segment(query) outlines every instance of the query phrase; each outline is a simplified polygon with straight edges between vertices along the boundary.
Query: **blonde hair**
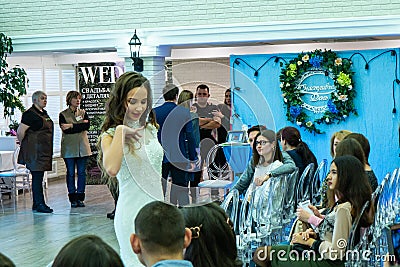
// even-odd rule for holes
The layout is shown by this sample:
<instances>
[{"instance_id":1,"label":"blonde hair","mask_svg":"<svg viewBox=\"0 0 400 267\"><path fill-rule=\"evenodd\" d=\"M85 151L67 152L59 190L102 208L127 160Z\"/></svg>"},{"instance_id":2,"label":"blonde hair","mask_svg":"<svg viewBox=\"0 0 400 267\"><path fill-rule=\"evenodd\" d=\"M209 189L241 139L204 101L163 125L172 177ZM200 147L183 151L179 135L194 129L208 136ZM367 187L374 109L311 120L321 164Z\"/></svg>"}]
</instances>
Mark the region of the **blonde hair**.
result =
<instances>
[{"instance_id":1,"label":"blonde hair","mask_svg":"<svg viewBox=\"0 0 400 267\"><path fill-rule=\"evenodd\" d=\"M178 104L186 108L190 109L190 101L188 100L192 100L194 98L194 94L191 91L187 90L183 90L179 95L178 100Z\"/></svg>"},{"instance_id":2,"label":"blonde hair","mask_svg":"<svg viewBox=\"0 0 400 267\"><path fill-rule=\"evenodd\" d=\"M335 138L341 141L348 135L352 133L351 131L345 130L341 130L339 131L334 133L331 138L330 141L330 153L333 158L334 156L334 140Z\"/></svg>"}]
</instances>

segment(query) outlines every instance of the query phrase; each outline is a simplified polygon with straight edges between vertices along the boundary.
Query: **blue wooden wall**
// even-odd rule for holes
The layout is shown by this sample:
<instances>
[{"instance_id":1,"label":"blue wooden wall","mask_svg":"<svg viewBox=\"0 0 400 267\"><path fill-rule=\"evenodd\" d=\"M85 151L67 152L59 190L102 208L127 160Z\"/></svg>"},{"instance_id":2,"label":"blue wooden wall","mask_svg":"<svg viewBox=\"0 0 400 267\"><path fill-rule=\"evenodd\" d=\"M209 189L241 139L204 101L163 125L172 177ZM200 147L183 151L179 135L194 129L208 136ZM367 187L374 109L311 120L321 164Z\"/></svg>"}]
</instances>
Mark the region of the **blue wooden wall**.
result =
<instances>
[{"instance_id":1,"label":"blue wooden wall","mask_svg":"<svg viewBox=\"0 0 400 267\"><path fill-rule=\"evenodd\" d=\"M353 55L354 89L358 92L354 102L359 116L351 115L341 124L319 125L320 129L326 133L315 135L301 129L302 139L307 142L319 161L325 158L331 160L329 152L329 142L331 135L335 132L343 129L364 134L369 139L371 146L369 161L380 182L386 173L400 166L400 142L399 137L400 119L400 85L394 84L397 113L393 114L393 82L395 78L400 76L399 64L400 58L400 49L396 48L396 56L389 53L377 56L390 49L380 50L344 51L337 52L339 57L348 58L357 52L361 53L367 61L377 57L369 63L369 69L365 70L365 62L360 55ZM257 69L273 56L283 57L287 62L298 54L266 54L264 55L234 55L230 56L231 72L231 88L239 87L239 90L233 90L234 111L238 116L233 118L233 129L240 129L242 124L249 125L263 124L272 129L278 130L286 126L298 126L286 120L286 112L280 87L279 77L281 70L280 64L272 59L260 69L258 76L254 76L254 71L251 67ZM233 63L239 58L239 65Z\"/></svg>"}]
</instances>

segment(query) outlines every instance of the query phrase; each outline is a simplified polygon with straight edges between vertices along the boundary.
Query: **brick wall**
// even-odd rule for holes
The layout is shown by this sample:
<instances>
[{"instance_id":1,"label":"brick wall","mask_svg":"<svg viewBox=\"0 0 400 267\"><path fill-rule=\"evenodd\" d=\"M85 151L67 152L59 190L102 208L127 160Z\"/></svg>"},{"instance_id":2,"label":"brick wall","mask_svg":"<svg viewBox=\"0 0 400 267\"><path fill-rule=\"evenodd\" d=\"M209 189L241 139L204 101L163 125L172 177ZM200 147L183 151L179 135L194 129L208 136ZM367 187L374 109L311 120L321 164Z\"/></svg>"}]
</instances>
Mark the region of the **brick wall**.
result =
<instances>
[{"instance_id":1,"label":"brick wall","mask_svg":"<svg viewBox=\"0 0 400 267\"><path fill-rule=\"evenodd\" d=\"M182 60L173 60L172 74L174 82L182 88L191 91L194 93L197 87L200 83L206 84L210 87L211 101L215 103L219 102L223 102L225 90L230 87L229 58L216 58L214 59Z\"/></svg>"},{"instance_id":2,"label":"brick wall","mask_svg":"<svg viewBox=\"0 0 400 267\"><path fill-rule=\"evenodd\" d=\"M396 0L352 0L348 1L302 0L293 1L285 0L233 0L229 1L213 0L187 0L183 1L145 0L138 1L122 0L118 1L102 0L88 0L84 1L70 0L57 1L51 0L25 0L23 1L2 1L0 12L0 30L10 36L46 34L69 32L79 32L117 30L139 28L137 29L164 27L224 24L251 22L264 22L357 17L395 15L400 15L400 2Z\"/></svg>"}]
</instances>

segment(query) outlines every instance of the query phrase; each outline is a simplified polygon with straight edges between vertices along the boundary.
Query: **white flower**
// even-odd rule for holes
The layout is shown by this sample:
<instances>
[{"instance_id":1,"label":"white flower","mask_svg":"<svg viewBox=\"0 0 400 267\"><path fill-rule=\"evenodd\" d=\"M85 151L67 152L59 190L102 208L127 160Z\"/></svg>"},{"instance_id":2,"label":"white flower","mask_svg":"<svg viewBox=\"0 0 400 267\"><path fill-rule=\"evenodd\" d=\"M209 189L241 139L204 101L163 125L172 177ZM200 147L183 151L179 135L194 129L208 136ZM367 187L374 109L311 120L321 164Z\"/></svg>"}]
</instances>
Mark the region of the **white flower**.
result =
<instances>
[{"instance_id":1,"label":"white flower","mask_svg":"<svg viewBox=\"0 0 400 267\"><path fill-rule=\"evenodd\" d=\"M348 87L349 90L352 90L353 88L352 84L351 86L350 84Z\"/></svg>"},{"instance_id":2,"label":"white flower","mask_svg":"<svg viewBox=\"0 0 400 267\"><path fill-rule=\"evenodd\" d=\"M337 98L340 100L344 102L348 100L347 95L341 95Z\"/></svg>"},{"instance_id":3,"label":"white flower","mask_svg":"<svg viewBox=\"0 0 400 267\"><path fill-rule=\"evenodd\" d=\"M330 122L329 118L327 118L325 119L326 123L329 123Z\"/></svg>"},{"instance_id":4,"label":"white flower","mask_svg":"<svg viewBox=\"0 0 400 267\"><path fill-rule=\"evenodd\" d=\"M280 83L280 88L283 88L284 87L284 83L282 83L284 82Z\"/></svg>"},{"instance_id":5,"label":"white flower","mask_svg":"<svg viewBox=\"0 0 400 267\"><path fill-rule=\"evenodd\" d=\"M343 115L343 118L347 118L347 115Z\"/></svg>"},{"instance_id":6,"label":"white flower","mask_svg":"<svg viewBox=\"0 0 400 267\"><path fill-rule=\"evenodd\" d=\"M286 93L284 93L283 92L282 97L285 97L286 95Z\"/></svg>"},{"instance_id":7,"label":"white flower","mask_svg":"<svg viewBox=\"0 0 400 267\"><path fill-rule=\"evenodd\" d=\"M302 122L300 121L296 121L296 124L299 126L303 125L302 124Z\"/></svg>"},{"instance_id":8,"label":"white flower","mask_svg":"<svg viewBox=\"0 0 400 267\"><path fill-rule=\"evenodd\" d=\"M335 61L335 65L338 65L336 66L341 65L342 65L342 58L336 58Z\"/></svg>"},{"instance_id":9,"label":"white flower","mask_svg":"<svg viewBox=\"0 0 400 267\"><path fill-rule=\"evenodd\" d=\"M309 59L309 55L307 54L303 56L302 59L304 62L308 61Z\"/></svg>"},{"instance_id":10,"label":"white flower","mask_svg":"<svg viewBox=\"0 0 400 267\"><path fill-rule=\"evenodd\" d=\"M286 87L289 87L290 85L290 83L286 83Z\"/></svg>"},{"instance_id":11,"label":"white flower","mask_svg":"<svg viewBox=\"0 0 400 267\"><path fill-rule=\"evenodd\" d=\"M309 127L310 127L314 124L310 121L308 121L307 123L306 121L306 126Z\"/></svg>"},{"instance_id":12,"label":"white flower","mask_svg":"<svg viewBox=\"0 0 400 267\"><path fill-rule=\"evenodd\" d=\"M287 103L287 99L285 98L284 97L284 102Z\"/></svg>"},{"instance_id":13,"label":"white flower","mask_svg":"<svg viewBox=\"0 0 400 267\"><path fill-rule=\"evenodd\" d=\"M297 61L297 65L300 65L298 66L302 65L302 61Z\"/></svg>"}]
</instances>

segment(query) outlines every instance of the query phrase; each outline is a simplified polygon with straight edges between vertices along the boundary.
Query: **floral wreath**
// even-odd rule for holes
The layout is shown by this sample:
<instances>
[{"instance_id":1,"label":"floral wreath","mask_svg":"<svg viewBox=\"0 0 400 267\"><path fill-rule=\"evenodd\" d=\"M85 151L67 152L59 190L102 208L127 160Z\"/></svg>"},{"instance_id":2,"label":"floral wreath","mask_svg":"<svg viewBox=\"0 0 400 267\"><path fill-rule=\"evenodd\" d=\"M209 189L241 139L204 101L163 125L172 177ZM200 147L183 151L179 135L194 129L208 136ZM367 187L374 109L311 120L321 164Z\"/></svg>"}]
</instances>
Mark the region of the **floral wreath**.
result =
<instances>
[{"instance_id":1,"label":"floral wreath","mask_svg":"<svg viewBox=\"0 0 400 267\"><path fill-rule=\"evenodd\" d=\"M322 123L329 124L338 123L346 119L352 113L357 114L353 101L356 95L356 91L354 90L353 73L351 69L352 62L345 58L338 57L336 53L329 50L323 51L318 49L307 53L301 53L295 58L289 61L281 71L280 80L280 87L282 91L287 110L286 115L288 120L295 123L299 126L312 133L324 133L315 126ZM337 91L330 93L330 98L327 103L327 108L321 117L313 121L306 113L302 105L304 101L300 98L305 94L300 93L300 89L296 86L300 83L300 80L304 73L311 70L318 71L324 71L326 76L330 76L333 80Z\"/></svg>"}]
</instances>

